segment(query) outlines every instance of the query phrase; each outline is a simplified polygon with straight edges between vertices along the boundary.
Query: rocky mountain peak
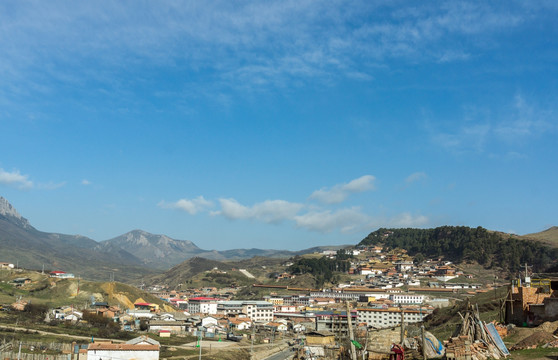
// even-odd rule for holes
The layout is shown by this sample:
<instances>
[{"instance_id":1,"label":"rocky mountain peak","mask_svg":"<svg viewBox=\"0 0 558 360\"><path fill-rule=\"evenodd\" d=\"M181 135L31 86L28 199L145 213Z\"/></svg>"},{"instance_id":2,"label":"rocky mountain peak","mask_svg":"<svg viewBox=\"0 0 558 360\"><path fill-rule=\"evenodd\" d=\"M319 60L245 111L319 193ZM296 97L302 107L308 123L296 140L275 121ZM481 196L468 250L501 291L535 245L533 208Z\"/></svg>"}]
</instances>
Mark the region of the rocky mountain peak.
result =
<instances>
[{"instance_id":1,"label":"rocky mountain peak","mask_svg":"<svg viewBox=\"0 0 558 360\"><path fill-rule=\"evenodd\" d=\"M19 226L26 228L30 227L28 220L20 215L14 207L4 198L0 196L0 215L10 220Z\"/></svg>"}]
</instances>

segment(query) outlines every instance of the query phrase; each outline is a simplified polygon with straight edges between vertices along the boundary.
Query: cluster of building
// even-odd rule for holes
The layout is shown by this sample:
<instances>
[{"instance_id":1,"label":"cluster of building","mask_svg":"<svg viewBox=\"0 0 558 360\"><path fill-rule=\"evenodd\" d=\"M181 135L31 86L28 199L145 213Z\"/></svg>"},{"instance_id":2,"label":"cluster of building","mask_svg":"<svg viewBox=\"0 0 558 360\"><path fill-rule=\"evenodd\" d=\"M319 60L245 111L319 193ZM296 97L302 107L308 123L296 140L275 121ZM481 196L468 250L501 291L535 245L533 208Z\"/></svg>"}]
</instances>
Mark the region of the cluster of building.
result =
<instances>
[{"instance_id":1,"label":"cluster of building","mask_svg":"<svg viewBox=\"0 0 558 360\"><path fill-rule=\"evenodd\" d=\"M348 274L361 275L366 277L361 284L365 284L372 287L383 289L406 286L420 286L420 282L419 278L435 279L439 281L444 282L454 279L463 274L455 268L451 262L436 260L428 260L420 264L415 264L412 257L408 255L406 250L402 249L396 249L386 252L380 246L374 246L370 247L362 247L359 254L366 255L358 260L353 261Z\"/></svg>"}]
</instances>

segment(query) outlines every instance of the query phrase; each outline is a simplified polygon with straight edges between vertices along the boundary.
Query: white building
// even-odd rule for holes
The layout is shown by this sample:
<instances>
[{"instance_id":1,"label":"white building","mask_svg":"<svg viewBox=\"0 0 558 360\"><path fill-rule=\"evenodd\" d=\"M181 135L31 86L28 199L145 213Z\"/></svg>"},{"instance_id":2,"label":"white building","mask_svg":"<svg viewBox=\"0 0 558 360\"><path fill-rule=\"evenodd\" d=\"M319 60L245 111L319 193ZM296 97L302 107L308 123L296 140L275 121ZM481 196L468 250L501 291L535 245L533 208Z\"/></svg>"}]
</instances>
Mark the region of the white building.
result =
<instances>
[{"instance_id":1,"label":"white building","mask_svg":"<svg viewBox=\"0 0 558 360\"><path fill-rule=\"evenodd\" d=\"M413 269L414 265L412 261L400 261L395 263L396 266L396 270L399 272L405 272L410 271Z\"/></svg>"},{"instance_id":2,"label":"white building","mask_svg":"<svg viewBox=\"0 0 558 360\"><path fill-rule=\"evenodd\" d=\"M388 298L396 304L420 304L424 303L425 296L423 295L407 294L391 294Z\"/></svg>"},{"instance_id":3,"label":"white building","mask_svg":"<svg viewBox=\"0 0 558 360\"><path fill-rule=\"evenodd\" d=\"M156 317L156 313L149 311L151 310L131 309L126 310L127 314L135 318L140 319L151 319L155 317Z\"/></svg>"},{"instance_id":4,"label":"white building","mask_svg":"<svg viewBox=\"0 0 558 360\"><path fill-rule=\"evenodd\" d=\"M397 308L390 308L386 309L382 308L362 308L357 310L358 312L358 323L364 323L368 326L372 326L376 328L386 328L398 326L401 324L401 309ZM404 321L406 324L422 322L424 318L432 312L427 309L414 310L408 309L403 309Z\"/></svg>"},{"instance_id":5,"label":"white building","mask_svg":"<svg viewBox=\"0 0 558 360\"><path fill-rule=\"evenodd\" d=\"M90 343L87 350L87 360L159 360L160 343L146 336L141 336L125 343L99 342Z\"/></svg>"},{"instance_id":6,"label":"white building","mask_svg":"<svg viewBox=\"0 0 558 360\"><path fill-rule=\"evenodd\" d=\"M272 303L265 301L239 300L233 300L229 301L219 301L217 305L218 313L225 315L240 314L240 313L244 314L253 321L262 322L266 322L273 321L274 307Z\"/></svg>"},{"instance_id":7,"label":"white building","mask_svg":"<svg viewBox=\"0 0 558 360\"><path fill-rule=\"evenodd\" d=\"M190 298L188 304L188 312L191 314L199 313L206 314L217 314L217 300L213 298L203 297L196 297L194 298Z\"/></svg>"}]
</instances>

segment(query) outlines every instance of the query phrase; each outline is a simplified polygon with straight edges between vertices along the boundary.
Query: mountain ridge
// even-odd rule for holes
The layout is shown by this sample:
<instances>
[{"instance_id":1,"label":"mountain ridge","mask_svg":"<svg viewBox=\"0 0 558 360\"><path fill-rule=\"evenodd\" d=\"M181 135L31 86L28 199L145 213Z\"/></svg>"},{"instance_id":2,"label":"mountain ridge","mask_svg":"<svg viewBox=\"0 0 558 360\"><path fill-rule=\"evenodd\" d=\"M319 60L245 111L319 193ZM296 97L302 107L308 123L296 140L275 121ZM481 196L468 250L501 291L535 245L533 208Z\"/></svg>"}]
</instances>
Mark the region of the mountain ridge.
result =
<instances>
[{"instance_id":1,"label":"mountain ridge","mask_svg":"<svg viewBox=\"0 0 558 360\"><path fill-rule=\"evenodd\" d=\"M0 261L18 262L21 267L40 269L45 265L47 269L68 271L94 278L106 278L108 273L118 272L129 278L139 278L156 270L166 270L192 257L199 256L212 260L237 260L250 258L256 256L267 256L288 257L303 254L322 248L340 248L344 246L333 246L317 247L299 251L260 249L236 249L220 251L200 249L193 241L173 239L166 235L156 235L137 229L108 240L98 242L85 236L43 232L36 229L4 198L0 196ZM127 270L134 274L124 274Z\"/></svg>"}]
</instances>

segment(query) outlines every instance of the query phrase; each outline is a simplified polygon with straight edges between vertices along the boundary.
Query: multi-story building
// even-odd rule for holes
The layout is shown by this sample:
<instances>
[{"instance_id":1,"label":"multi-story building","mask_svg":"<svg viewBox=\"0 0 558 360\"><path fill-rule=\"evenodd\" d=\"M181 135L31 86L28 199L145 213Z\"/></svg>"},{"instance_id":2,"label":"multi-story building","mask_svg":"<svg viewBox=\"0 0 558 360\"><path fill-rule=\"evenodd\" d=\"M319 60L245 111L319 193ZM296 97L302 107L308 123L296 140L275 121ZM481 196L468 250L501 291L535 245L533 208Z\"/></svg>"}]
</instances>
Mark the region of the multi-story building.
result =
<instances>
[{"instance_id":1,"label":"multi-story building","mask_svg":"<svg viewBox=\"0 0 558 360\"><path fill-rule=\"evenodd\" d=\"M205 297L195 297L188 300L188 312L191 314L199 313L206 314L217 314L217 299L213 298Z\"/></svg>"},{"instance_id":2,"label":"multi-story building","mask_svg":"<svg viewBox=\"0 0 558 360\"><path fill-rule=\"evenodd\" d=\"M225 315L244 314L249 317L252 321L261 322L266 322L273 321L274 307L272 303L265 301L239 300L232 300L230 301L219 301L217 304L217 313Z\"/></svg>"},{"instance_id":3,"label":"multi-story building","mask_svg":"<svg viewBox=\"0 0 558 360\"><path fill-rule=\"evenodd\" d=\"M420 304L424 303L425 296L423 295L407 294L390 294L389 299L394 302L392 303L399 304Z\"/></svg>"},{"instance_id":4,"label":"multi-story building","mask_svg":"<svg viewBox=\"0 0 558 360\"><path fill-rule=\"evenodd\" d=\"M310 297L306 296L293 295L285 297L284 298L284 302L282 302L286 305L305 306L309 306L310 304Z\"/></svg>"},{"instance_id":5,"label":"multi-story building","mask_svg":"<svg viewBox=\"0 0 558 360\"><path fill-rule=\"evenodd\" d=\"M425 309L412 309L390 308L357 308L358 316L358 322L377 328L384 328L400 326L403 312L403 317L406 324L422 322L424 318L432 312L431 308Z\"/></svg>"}]
</instances>

